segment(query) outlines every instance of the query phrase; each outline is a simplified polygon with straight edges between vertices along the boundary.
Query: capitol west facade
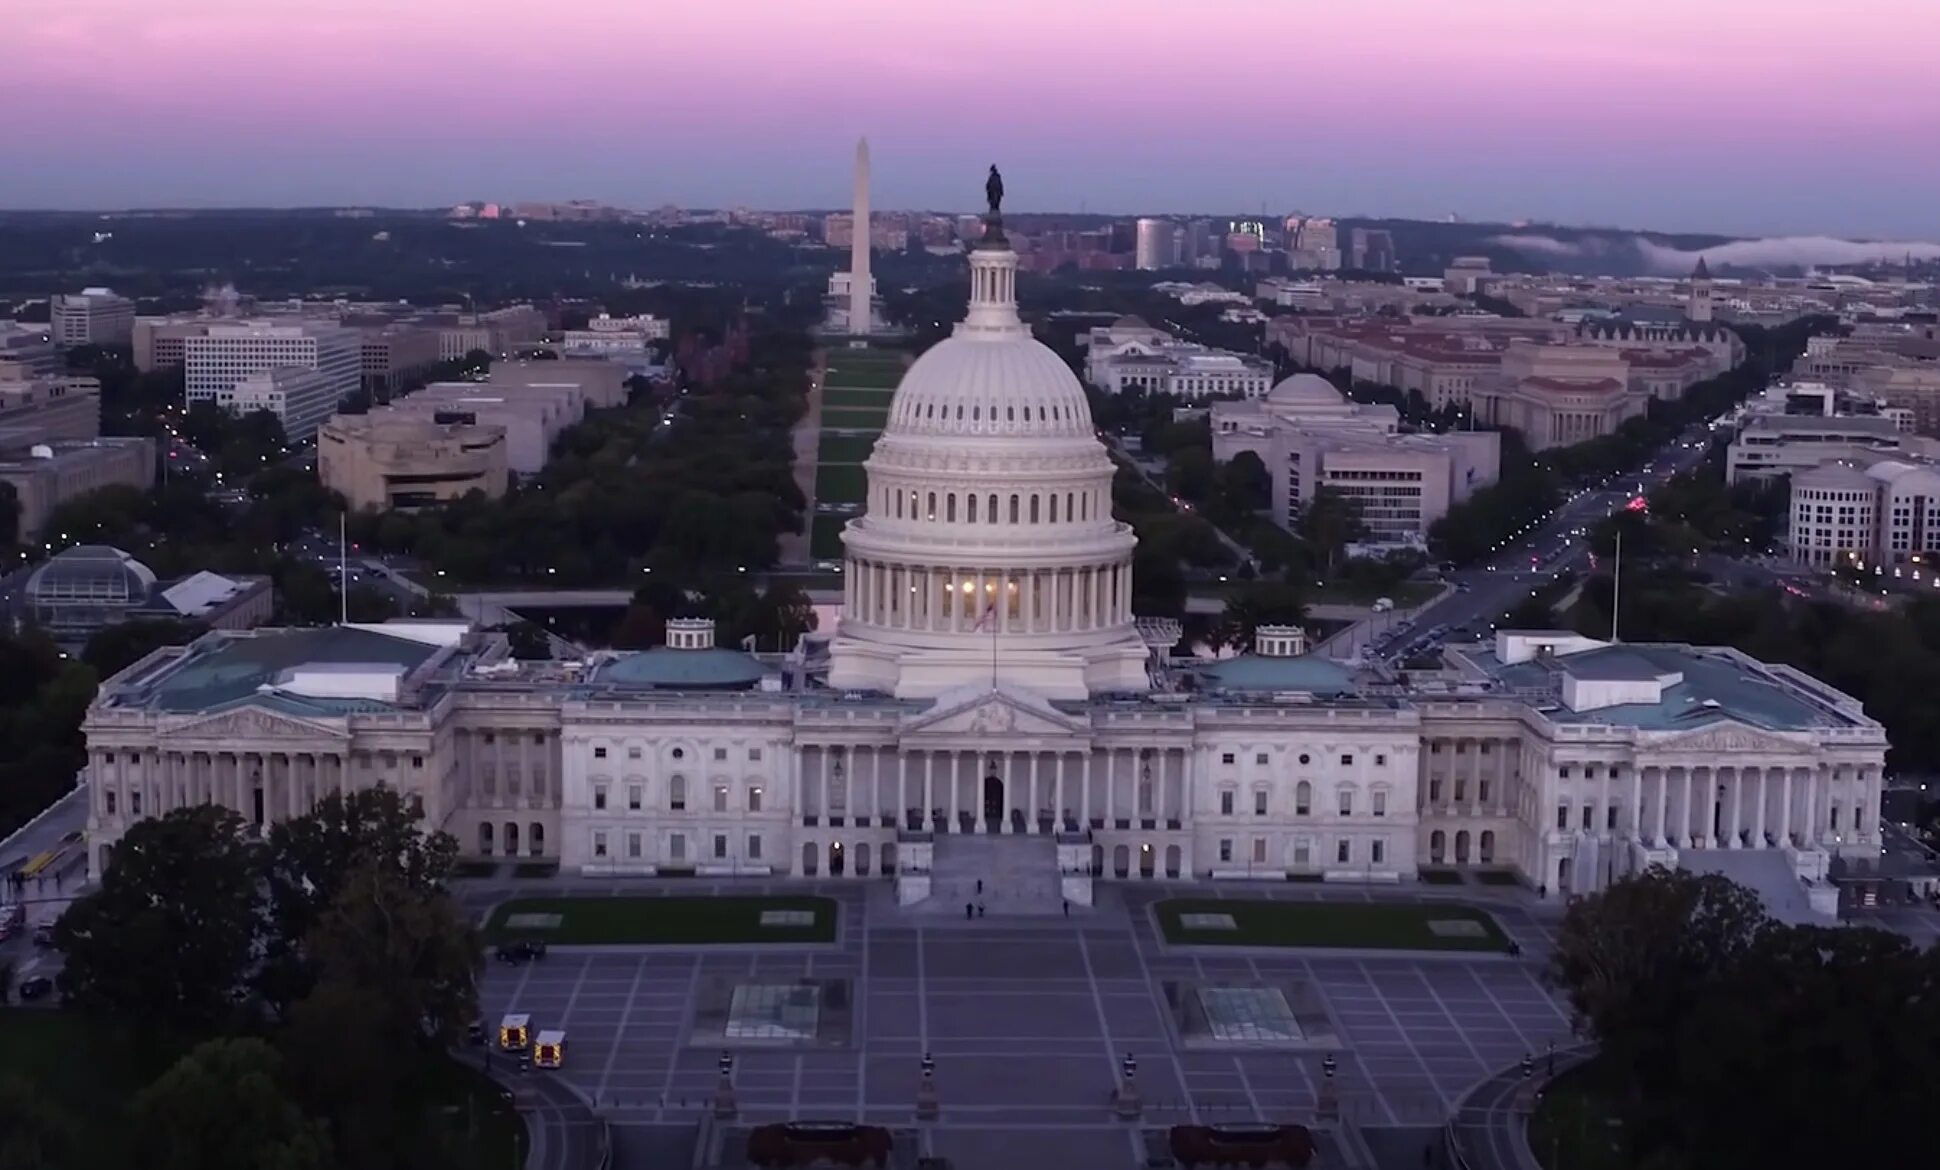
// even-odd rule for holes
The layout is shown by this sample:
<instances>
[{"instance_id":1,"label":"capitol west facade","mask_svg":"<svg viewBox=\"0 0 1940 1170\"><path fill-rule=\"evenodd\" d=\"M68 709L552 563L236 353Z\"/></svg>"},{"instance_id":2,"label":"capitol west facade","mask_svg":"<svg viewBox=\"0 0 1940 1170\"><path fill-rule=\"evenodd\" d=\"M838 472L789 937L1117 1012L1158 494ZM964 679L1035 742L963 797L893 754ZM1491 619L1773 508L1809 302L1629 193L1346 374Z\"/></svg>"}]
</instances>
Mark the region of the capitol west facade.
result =
<instances>
[{"instance_id":1,"label":"capitol west facade","mask_svg":"<svg viewBox=\"0 0 1940 1170\"><path fill-rule=\"evenodd\" d=\"M1428 866L1506 869L1548 892L1583 892L1653 862L1777 868L1818 903L1830 856L1875 856L1884 735L1853 699L1799 673L1716 648L1606 644L1562 632L1511 632L1449 652L1450 670L1413 688L1306 654L1299 630L1262 628L1254 652L1216 662L1171 659L1131 613L1132 532L1111 515L1112 470L1075 375L1017 319L1014 257L998 228L971 255L968 317L908 370L870 460L867 511L847 527L842 619L807 655L760 658L715 646L707 622L670 622L668 646L567 664L515 664L500 636L429 622L208 635L190 647L162 649L105 684L88 718L91 868L97 876L129 823L174 807L213 799L257 826L304 811L325 792L387 784L407 792L474 858L556 860L566 873L894 878L905 903L945 898L948 874L987 873L1041 894L1040 903L1089 902L1094 882L1189 877L1401 882Z\"/></svg>"}]
</instances>

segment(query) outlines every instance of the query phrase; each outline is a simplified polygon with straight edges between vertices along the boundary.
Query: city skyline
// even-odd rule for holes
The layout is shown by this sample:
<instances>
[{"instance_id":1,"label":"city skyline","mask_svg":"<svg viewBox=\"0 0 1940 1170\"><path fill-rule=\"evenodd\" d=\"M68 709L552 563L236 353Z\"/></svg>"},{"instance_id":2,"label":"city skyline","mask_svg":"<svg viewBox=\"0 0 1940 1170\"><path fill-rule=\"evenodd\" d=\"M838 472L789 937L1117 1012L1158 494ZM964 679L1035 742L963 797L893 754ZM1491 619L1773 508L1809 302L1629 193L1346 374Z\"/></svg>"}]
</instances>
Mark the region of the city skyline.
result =
<instances>
[{"instance_id":1,"label":"city skyline","mask_svg":"<svg viewBox=\"0 0 1940 1170\"><path fill-rule=\"evenodd\" d=\"M1907 148L1940 119L1940 95L1913 56L1895 60L1891 48L1940 40L1940 10L1918 0L1853 0L1836 26L1803 0L1640 0L1620 13L1495 0L1454 11L1419 0L1396 0L1377 21L1349 11L1267 0L1220 0L1189 23L1155 0L1073 0L1049 10L1016 0L917 9L887 0L835 0L809 10L768 0L734 0L649 14L627 4L587 0L566 20L532 23L530 5L509 0L420 0L401 13L375 0L313 0L301 14L240 0L183 0L165 12L119 0L76 0L15 18L0 100L59 114L13 118L0 129L0 150L35 163L0 176L0 208L442 205L468 200L595 200L633 206L843 207L854 139L871 139L877 206L974 211L985 166L1003 164L1018 212L1213 213L1243 209L1588 224L1741 234L1829 234L1911 240L1940 238L1940 213L1923 194L1940 182L1940 157Z\"/></svg>"}]
</instances>

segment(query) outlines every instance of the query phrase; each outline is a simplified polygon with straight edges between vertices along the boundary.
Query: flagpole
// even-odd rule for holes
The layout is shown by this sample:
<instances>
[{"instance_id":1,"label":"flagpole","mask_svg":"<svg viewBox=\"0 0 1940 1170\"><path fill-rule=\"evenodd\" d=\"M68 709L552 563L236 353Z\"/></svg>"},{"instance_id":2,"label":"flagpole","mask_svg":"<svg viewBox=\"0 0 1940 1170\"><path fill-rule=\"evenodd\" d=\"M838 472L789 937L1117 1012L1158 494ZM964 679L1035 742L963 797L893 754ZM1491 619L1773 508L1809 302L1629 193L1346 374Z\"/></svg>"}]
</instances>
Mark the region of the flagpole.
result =
<instances>
[{"instance_id":1,"label":"flagpole","mask_svg":"<svg viewBox=\"0 0 1940 1170\"><path fill-rule=\"evenodd\" d=\"M998 682L998 624L996 607L994 602L986 615L991 623L992 650L991 659L991 685L993 693L997 690Z\"/></svg>"},{"instance_id":2,"label":"flagpole","mask_svg":"<svg viewBox=\"0 0 1940 1170\"><path fill-rule=\"evenodd\" d=\"M1613 566L1613 585L1610 641L1615 644L1618 640L1618 617L1620 609L1621 567L1621 530L1615 533L1615 552Z\"/></svg>"}]
</instances>

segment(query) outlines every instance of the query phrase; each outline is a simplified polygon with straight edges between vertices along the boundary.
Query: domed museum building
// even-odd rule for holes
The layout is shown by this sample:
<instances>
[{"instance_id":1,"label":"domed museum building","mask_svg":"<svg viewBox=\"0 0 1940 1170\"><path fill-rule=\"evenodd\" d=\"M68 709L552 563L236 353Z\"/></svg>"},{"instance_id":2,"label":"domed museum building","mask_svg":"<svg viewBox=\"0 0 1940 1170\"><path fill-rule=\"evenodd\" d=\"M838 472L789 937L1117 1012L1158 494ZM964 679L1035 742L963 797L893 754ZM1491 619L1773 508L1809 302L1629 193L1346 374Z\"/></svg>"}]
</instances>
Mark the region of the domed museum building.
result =
<instances>
[{"instance_id":1,"label":"domed museum building","mask_svg":"<svg viewBox=\"0 0 1940 1170\"><path fill-rule=\"evenodd\" d=\"M439 621L213 633L186 647L163 648L105 684L88 718L91 864L97 871L132 820L208 799L235 807L252 826L300 813L331 790L386 784L405 790L475 859L555 859L566 873L732 875L892 881L903 904L956 913L979 878L993 912L1048 912L1092 902L1096 883L1194 878L1406 883L1426 866L1508 871L1550 894L1589 891L1651 862L1729 869L1783 909L1823 911L1829 857L1875 853L1884 734L1854 700L1797 672L1716 647L1611 644L1556 631L1509 632L1446 651L1447 670L1419 687L1309 653L1302 630L1264 627L1251 653L1218 661L1171 658L1177 624L1139 620L1132 607L1133 532L1112 514L1113 462L1097 437L1080 381L1018 318L1015 256L996 221L969 256L970 307L955 332L908 367L867 466L867 512L847 524L840 620L792 654L757 656L718 646L706 621L670 622L668 645L644 653L602 652L575 663L515 663L501 636Z\"/></svg>"}]
</instances>

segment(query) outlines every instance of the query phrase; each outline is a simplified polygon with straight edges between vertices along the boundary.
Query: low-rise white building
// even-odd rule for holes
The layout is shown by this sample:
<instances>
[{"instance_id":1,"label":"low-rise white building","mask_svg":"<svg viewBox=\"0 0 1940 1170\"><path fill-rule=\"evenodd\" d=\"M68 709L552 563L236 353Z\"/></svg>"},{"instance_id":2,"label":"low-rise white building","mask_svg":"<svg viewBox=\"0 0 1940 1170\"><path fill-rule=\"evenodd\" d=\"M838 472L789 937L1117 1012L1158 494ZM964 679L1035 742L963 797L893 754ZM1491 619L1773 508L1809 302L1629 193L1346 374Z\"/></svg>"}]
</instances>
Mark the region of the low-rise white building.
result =
<instances>
[{"instance_id":1,"label":"low-rise white building","mask_svg":"<svg viewBox=\"0 0 1940 1170\"><path fill-rule=\"evenodd\" d=\"M86 288L80 294L62 294L51 297L50 318L52 340L57 347L64 349L88 346L120 347L130 344L136 316L134 302L105 288Z\"/></svg>"}]
</instances>

